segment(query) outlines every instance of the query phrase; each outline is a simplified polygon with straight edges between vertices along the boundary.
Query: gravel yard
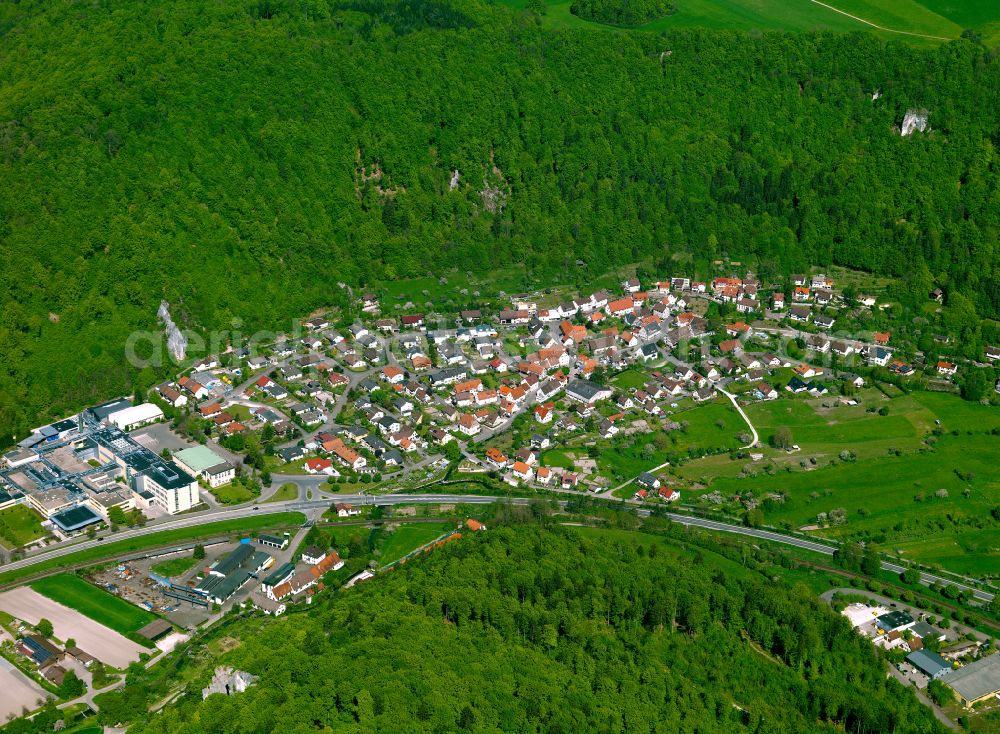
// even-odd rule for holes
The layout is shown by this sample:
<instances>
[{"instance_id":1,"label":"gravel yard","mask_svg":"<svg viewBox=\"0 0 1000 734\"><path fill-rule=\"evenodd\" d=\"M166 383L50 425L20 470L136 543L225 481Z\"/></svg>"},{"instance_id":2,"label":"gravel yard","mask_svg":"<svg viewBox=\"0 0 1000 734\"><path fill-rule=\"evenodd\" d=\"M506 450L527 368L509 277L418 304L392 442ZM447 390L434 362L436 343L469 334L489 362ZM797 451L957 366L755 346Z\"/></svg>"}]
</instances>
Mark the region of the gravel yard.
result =
<instances>
[{"instance_id":1,"label":"gravel yard","mask_svg":"<svg viewBox=\"0 0 1000 734\"><path fill-rule=\"evenodd\" d=\"M26 587L20 587L0 594L0 609L34 626L43 617L52 622L55 637L61 640L75 639L78 647L111 666L122 669L138 658L140 653L149 651L120 634L90 619L77 611L57 603Z\"/></svg>"},{"instance_id":2,"label":"gravel yard","mask_svg":"<svg viewBox=\"0 0 1000 734\"><path fill-rule=\"evenodd\" d=\"M35 682L26 676L5 659L0 658L0 721L6 722L11 714L16 717L21 715L24 709L32 710L38 707L39 702L49 697L48 693Z\"/></svg>"}]
</instances>

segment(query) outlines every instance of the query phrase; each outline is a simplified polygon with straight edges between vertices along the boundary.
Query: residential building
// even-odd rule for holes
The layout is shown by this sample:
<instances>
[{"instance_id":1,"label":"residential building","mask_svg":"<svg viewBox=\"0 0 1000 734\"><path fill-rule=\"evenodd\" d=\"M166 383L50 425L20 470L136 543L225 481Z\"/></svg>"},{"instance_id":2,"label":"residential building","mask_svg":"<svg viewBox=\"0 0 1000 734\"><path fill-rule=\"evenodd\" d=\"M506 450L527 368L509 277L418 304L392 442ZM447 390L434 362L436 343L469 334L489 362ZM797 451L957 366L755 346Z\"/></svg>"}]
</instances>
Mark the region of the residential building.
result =
<instances>
[{"instance_id":1,"label":"residential building","mask_svg":"<svg viewBox=\"0 0 1000 734\"><path fill-rule=\"evenodd\" d=\"M573 380L567 384L566 390L567 397L576 402L589 405L610 398L612 394L612 390L608 388L587 380Z\"/></svg>"},{"instance_id":2,"label":"residential building","mask_svg":"<svg viewBox=\"0 0 1000 734\"><path fill-rule=\"evenodd\" d=\"M207 447L199 445L175 453L172 458L179 466L195 476L204 479L213 489L231 483L235 477L235 467L230 463Z\"/></svg>"}]
</instances>

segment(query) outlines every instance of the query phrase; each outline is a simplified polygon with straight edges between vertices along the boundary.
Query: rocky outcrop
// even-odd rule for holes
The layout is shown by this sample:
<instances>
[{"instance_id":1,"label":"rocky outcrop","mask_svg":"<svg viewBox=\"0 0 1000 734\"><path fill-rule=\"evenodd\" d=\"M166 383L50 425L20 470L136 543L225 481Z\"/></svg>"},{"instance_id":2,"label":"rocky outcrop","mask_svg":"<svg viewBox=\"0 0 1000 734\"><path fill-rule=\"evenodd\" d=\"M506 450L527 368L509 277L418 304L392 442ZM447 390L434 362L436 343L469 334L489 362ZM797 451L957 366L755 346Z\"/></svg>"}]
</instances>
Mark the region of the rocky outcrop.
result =
<instances>
[{"instance_id":1,"label":"rocky outcrop","mask_svg":"<svg viewBox=\"0 0 1000 734\"><path fill-rule=\"evenodd\" d=\"M171 355L176 362L184 360L186 352L187 342L187 338L180 330L174 322L169 311L169 304L166 300L162 300L159 306L158 313L158 318L163 322L167 339L167 346Z\"/></svg>"},{"instance_id":2,"label":"rocky outcrop","mask_svg":"<svg viewBox=\"0 0 1000 734\"><path fill-rule=\"evenodd\" d=\"M910 108L906 113L900 129L900 135L905 136L911 135L914 131L923 133L928 127L928 110L924 109L916 109Z\"/></svg>"},{"instance_id":3,"label":"rocky outcrop","mask_svg":"<svg viewBox=\"0 0 1000 734\"><path fill-rule=\"evenodd\" d=\"M236 670L227 666L219 666L215 670L211 683L203 689L203 700L212 694L219 693L225 695L233 695L244 692L248 688L256 684L260 678L244 671Z\"/></svg>"},{"instance_id":4,"label":"rocky outcrop","mask_svg":"<svg viewBox=\"0 0 1000 734\"><path fill-rule=\"evenodd\" d=\"M500 169L496 166L494 152L491 150L489 165L484 167L483 182L483 187L480 193L484 208L492 214L500 214L507 202L509 191L509 185Z\"/></svg>"}]
</instances>

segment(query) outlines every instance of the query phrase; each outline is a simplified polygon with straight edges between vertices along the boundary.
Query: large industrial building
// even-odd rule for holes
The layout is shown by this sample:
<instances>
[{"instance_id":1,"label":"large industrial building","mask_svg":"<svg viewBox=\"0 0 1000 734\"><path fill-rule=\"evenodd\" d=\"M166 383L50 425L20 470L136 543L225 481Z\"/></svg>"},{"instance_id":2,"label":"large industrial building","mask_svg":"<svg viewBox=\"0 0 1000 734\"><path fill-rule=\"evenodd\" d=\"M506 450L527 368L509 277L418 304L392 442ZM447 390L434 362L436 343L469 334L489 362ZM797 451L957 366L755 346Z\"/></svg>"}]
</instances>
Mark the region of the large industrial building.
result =
<instances>
[{"instance_id":1,"label":"large industrial building","mask_svg":"<svg viewBox=\"0 0 1000 734\"><path fill-rule=\"evenodd\" d=\"M964 706L971 707L981 702L1000 696L1000 653L995 653L964 666L948 675L943 681L953 690Z\"/></svg>"},{"instance_id":2,"label":"large industrial building","mask_svg":"<svg viewBox=\"0 0 1000 734\"><path fill-rule=\"evenodd\" d=\"M131 407L127 400L119 400L86 410L78 416L37 429L15 449L4 455L0 475L0 502L27 504L64 533L72 533L107 518L112 507L119 507L125 511L135 508L148 509L155 506L170 514L182 512L201 502L197 480L173 462L162 458L130 437L120 426L130 427L157 419L155 413L141 406Z\"/></svg>"}]
</instances>

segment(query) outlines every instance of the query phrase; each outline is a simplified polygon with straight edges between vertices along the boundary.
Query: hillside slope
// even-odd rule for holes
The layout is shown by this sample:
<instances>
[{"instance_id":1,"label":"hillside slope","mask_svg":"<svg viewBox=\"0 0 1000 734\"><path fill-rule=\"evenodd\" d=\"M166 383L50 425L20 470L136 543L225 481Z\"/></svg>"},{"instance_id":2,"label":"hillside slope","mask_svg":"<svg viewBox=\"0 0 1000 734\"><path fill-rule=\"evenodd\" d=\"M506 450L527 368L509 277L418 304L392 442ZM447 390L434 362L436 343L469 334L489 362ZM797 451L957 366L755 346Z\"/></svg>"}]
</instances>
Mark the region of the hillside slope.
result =
<instances>
[{"instance_id":1,"label":"hillside slope","mask_svg":"<svg viewBox=\"0 0 1000 734\"><path fill-rule=\"evenodd\" d=\"M692 255L689 271L724 254L758 264L765 276L833 262L914 279L914 292L933 281L970 294L983 315L1000 312L998 126L1000 118L1000 62L967 40L924 51L862 35L750 35L691 31L662 36L541 29L528 14L468 2L345 0L328 4L295 0L139 3L129 0L82 4L29 1L0 5L0 286L0 435L7 437L61 412L153 381L155 371L136 376L123 357L132 330L156 328L156 306L166 297L180 326L197 329L287 327L291 317L342 298L338 280L356 284L452 267L486 272L499 267L523 267L527 284L585 259L592 274L640 258ZM929 108L932 133L902 139L894 129L910 106Z\"/></svg>"},{"instance_id":2,"label":"hillside slope","mask_svg":"<svg viewBox=\"0 0 1000 734\"><path fill-rule=\"evenodd\" d=\"M463 539L359 588L314 604L307 612L267 621L258 632L244 634L231 626L227 653L217 657L194 649L181 655L177 667L192 692L129 730L157 734L302 731L717 732L939 732L941 727L911 693L889 677L870 643L804 589L792 590L736 566L727 572L721 558L707 559L646 536L636 543L582 536L571 529L497 528ZM201 699L200 690L217 664L228 664L260 676L260 683L239 696ZM101 700L102 716L134 718L144 709L140 691L128 690Z\"/></svg>"}]
</instances>

